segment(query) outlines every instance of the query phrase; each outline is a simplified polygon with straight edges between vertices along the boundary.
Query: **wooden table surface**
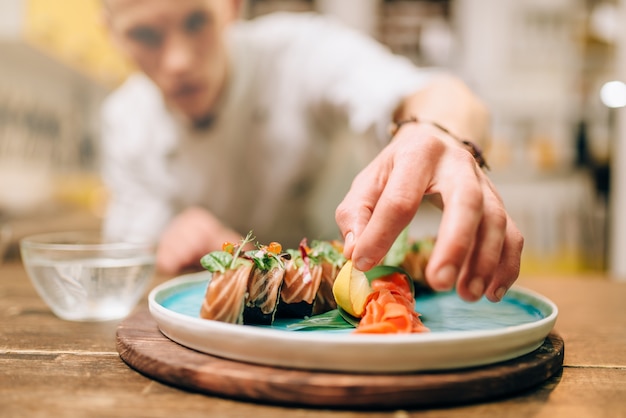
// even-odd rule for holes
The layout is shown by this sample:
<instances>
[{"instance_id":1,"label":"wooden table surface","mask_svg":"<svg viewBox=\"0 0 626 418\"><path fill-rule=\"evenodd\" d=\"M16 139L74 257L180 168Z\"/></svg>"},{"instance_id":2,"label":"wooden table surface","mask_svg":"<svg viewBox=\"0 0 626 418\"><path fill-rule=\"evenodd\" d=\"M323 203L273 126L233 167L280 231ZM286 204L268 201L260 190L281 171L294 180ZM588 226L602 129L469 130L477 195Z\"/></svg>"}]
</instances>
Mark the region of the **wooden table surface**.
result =
<instances>
[{"instance_id":1,"label":"wooden table surface","mask_svg":"<svg viewBox=\"0 0 626 418\"><path fill-rule=\"evenodd\" d=\"M523 277L518 280L519 284L544 294L559 306L559 316L555 329L565 340L565 358L562 372L534 389L502 399L447 408L387 411L366 411L295 408L239 401L186 392L154 381L129 368L120 358L115 347L115 331L120 321L97 323L67 322L55 317L36 293L19 261L0 266L0 417L88 416L93 417L192 417L197 416L274 418L287 417L430 417L576 417L626 417L626 282L613 281L603 277ZM169 278L155 277L151 287ZM147 309L144 299L136 309Z\"/></svg>"}]
</instances>

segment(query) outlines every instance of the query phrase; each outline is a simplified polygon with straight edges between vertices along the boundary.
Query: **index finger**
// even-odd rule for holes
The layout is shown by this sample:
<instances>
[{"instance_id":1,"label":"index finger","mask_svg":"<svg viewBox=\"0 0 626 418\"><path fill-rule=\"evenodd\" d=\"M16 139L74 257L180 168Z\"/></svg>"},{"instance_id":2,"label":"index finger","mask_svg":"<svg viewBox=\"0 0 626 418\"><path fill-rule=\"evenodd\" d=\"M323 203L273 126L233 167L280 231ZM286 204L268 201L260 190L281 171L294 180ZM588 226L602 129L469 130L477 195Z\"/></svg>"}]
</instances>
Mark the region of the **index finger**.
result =
<instances>
[{"instance_id":1,"label":"index finger","mask_svg":"<svg viewBox=\"0 0 626 418\"><path fill-rule=\"evenodd\" d=\"M357 175L352 184L350 189L342 201L337 207L335 215L336 222L344 238L344 255L351 260L352 254L357 238L370 220L375 206L384 186L378 174L378 168L369 170L367 169ZM377 161L375 161L369 166L375 166Z\"/></svg>"},{"instance_id":2,"label":"index finger","mask_svg":"<svg viewBox=\"0 0 626 418\"><path fill-rule=\"evenodd\" d=\"M386 254L399 234L410 222L416 213L431 178L421 171L426 169L416 165L414 159L407 157L398 159L382 191L369 220L357 238L352 255L355 267L360 270L367 271L376 265Z\"/></svg>"}]
</instances>

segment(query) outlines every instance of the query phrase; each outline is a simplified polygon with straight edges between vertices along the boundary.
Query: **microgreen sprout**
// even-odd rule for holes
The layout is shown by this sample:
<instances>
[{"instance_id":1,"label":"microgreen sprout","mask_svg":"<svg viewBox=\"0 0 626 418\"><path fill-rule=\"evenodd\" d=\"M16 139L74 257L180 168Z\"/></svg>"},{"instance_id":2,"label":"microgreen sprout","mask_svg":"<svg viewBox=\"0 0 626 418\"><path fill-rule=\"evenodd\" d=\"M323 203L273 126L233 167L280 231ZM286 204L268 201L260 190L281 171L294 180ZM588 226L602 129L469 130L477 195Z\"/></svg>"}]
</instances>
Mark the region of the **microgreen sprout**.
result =
<instances>
[{"instance_id":1,"label":"microgreen sprout","mask_svg":"<svg viewBox=\"0 0 626 418\"><path fill-rule=\"evenodd\" d=\"M229 267L230 269L234 268L236 261L238 258L243 248L244 247L249 243L255 240L255 238L253 235L253 230L249 231L245 238L242 239L241 243L237 246L232 259L231 263Z\"/></svg>"}]
</instances>

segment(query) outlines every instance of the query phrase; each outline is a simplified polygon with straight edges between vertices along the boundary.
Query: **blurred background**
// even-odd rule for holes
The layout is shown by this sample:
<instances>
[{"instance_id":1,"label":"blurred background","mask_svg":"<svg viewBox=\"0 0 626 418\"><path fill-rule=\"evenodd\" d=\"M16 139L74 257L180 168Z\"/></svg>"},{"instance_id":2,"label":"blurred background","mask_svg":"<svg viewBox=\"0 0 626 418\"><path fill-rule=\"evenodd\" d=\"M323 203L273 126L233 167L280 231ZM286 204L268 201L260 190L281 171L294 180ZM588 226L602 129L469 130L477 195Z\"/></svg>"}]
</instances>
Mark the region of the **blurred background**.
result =
<instances>
[{"instance_id":1,"label":"blurred background","mask_svg":"<svg viewBox=\"0 0 626 418\"><path fill-rule=\"evenodd\" d=\"M522 274L564 274L582 272L604 272L626 280L626 224L618 214L626 212L626 147L626 124L622 121L626 92L626 30L617 22L626 20L626 0L247 0L243 19L277 11L313 11L330 14L367 33L422 66L448 69L460 75L487 102L493 113L493 141L488 153L491 177L499 188L508 210L526 237ZM0 258L18 257L16 243L25 235L48 230L98 228L108 193L98 178L98 113L101 100L133 70L112 48L100 19L100 0L1 0L0 5L0 238Z\"/></svg>"}]
</instances>

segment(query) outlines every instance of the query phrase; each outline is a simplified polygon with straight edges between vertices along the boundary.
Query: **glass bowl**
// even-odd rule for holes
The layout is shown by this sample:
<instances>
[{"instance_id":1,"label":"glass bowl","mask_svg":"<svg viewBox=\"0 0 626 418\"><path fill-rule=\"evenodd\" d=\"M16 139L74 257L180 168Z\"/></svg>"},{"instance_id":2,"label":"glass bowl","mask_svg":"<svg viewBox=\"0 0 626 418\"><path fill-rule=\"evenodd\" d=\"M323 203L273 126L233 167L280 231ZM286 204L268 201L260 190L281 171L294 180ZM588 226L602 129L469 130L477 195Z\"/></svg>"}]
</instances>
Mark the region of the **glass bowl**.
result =
<instances>
[{"instance_id":1,"label":"glass bowl","mask_svg":"<svg viewBox=\"0 0 626 418\"><path fill-rule=\"evenodd\" d=\"M153 245L145 243L131 242L112 242L103 239L99 232L83 231L79 232L60 232L35 235L23 238L20 242L20 249L23 263L32 282L38 293L56 315L62 319L76 321L103 321L123 318L129 314L143 295L155 272L155 254Z\"/></svg>"}]
</instances>

